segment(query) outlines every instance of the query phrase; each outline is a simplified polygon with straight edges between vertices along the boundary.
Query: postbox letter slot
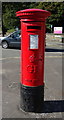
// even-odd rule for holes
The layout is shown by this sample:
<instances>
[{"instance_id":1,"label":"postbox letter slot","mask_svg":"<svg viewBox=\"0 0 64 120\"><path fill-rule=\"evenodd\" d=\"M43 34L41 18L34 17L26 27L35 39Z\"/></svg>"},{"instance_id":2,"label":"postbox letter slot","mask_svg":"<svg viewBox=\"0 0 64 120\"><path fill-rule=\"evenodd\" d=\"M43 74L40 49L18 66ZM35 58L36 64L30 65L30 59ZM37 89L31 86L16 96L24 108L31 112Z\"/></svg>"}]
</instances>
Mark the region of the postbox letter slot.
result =
<instances>
[{"instance_id":1,"label":"postbox letter slot","mask_svg":"<svg viewBox=\"0 0 64 120\"><path fill-rule=\"evenodd\" d=\"M41 30L41 26L27 26L27 29L36 29Z\"/></svg>"}]
</instances>

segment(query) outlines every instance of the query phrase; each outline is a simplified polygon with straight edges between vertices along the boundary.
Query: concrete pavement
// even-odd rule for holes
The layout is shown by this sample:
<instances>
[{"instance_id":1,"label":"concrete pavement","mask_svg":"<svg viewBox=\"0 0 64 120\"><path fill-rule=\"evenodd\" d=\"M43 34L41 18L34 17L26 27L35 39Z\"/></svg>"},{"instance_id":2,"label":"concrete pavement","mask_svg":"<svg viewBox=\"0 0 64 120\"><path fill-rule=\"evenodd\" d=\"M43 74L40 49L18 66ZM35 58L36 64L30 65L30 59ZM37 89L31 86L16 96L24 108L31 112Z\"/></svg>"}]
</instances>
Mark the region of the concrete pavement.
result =
<instances>
[{"instance_id":1,"label":"concrete pavement","mask_svg":"<svg viewBox=\"0 0 64 120\"><path fill-rule=\"evenodd\" d=\"M45 75L44 80L45 80L44 97L44 105L43 104L42 108L44 107L44 111L43 109L41 113L32 113L20 111L19 107L20 101L20 89L19 85L20 81L20 50L12 49L2 49L2 59L1 58L0 61L2 60L2 88L3 88L2 91L3 95L2 104L3 102L2 107L2 112L3 118L62 118L62 114L64 111L64 107L62 107L64 104L64 100L62 98L62 52L58 51L60 52L53 52L55 51L51 52L52 51L48 52L49 51L45 52ZM52 48L48 46L47 50ZM54 48L57 49L57 48L58 47Z\"/></svg>"}]
</instances>

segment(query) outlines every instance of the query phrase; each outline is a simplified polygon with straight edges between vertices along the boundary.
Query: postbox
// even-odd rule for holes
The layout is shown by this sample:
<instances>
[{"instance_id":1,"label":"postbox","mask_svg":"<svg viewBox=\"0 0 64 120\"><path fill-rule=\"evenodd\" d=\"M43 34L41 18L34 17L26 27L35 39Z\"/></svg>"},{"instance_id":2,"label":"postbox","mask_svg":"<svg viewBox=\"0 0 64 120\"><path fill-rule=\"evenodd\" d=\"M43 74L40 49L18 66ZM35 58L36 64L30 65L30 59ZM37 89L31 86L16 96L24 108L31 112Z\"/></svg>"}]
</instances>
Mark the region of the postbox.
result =
<instances>
[{"instance_id":1,"label":"postbox","mask_svg":"<svg viewBox=\"0 0 64 120\"><path fill-rule=\"evenodd\" d=\"M45 21L48 16L50 16L50 12L44 10L38 9L26 9L24 10L23 10L16 12L16 16L20 18L21 26L21 51L20 68L21 72L20 79L20 97L21 95L20 104L20 108L24 110L24 111L31 112L40 112L41 108L43 107L44 95L44 59L45 43Z\"/></svg>"}]
</instances>

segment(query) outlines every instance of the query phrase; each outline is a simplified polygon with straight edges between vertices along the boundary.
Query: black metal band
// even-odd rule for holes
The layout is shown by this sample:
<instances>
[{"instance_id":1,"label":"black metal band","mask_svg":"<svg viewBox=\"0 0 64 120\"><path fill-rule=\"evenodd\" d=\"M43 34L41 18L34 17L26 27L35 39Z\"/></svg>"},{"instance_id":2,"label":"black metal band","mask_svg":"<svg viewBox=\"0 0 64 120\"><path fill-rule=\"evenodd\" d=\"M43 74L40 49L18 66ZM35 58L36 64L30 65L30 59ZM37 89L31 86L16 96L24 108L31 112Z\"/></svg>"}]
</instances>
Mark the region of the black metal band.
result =
<instances>
[{"instance_id":1,"label":"black metal band","mask_svg":"<svg viewBox=\"0 0 64 120\"><path fill-rule=\"evenodd\" d=\"M21 96L20 103L20 108L26 112L40 112L42 108L44 100L44 86L31 87L22 85L21 83L20 86L20 98Z\"/></svg>"}]
</instances>

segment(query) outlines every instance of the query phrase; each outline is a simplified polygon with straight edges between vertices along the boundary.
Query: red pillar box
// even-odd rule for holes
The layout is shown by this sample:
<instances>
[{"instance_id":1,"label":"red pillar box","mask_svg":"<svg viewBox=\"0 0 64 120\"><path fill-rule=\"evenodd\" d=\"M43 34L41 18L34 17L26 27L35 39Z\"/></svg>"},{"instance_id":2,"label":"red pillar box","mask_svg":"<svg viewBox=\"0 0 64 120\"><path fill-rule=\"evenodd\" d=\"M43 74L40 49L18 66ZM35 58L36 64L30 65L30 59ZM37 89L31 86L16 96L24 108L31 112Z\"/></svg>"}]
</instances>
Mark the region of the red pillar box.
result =
<instances>
[{"instance_id":1,"label":"red pillar box","mask_svg":"<svg viewBox=\"0 0 64 120\"><path fill-rule=\"evenodd\" d=\"M42 104L44 100L44 59L45 43L45 20L49 15L50 17L50 12L44 10L38 9L25 9L27 10L23 10L16 12L16 16L20 17L21 25L21 41L22 39L21 44L21 66L20 64L21 70L21 77L20 82L21 88L20 92L21 96L20 106L24 111L35 112L40 112L42 105Z\"/></svg>"}]
</instances>

